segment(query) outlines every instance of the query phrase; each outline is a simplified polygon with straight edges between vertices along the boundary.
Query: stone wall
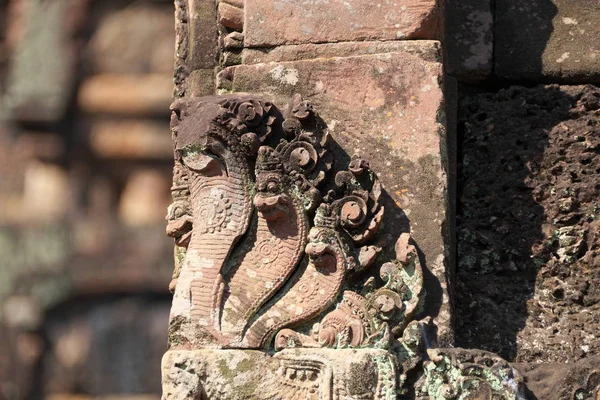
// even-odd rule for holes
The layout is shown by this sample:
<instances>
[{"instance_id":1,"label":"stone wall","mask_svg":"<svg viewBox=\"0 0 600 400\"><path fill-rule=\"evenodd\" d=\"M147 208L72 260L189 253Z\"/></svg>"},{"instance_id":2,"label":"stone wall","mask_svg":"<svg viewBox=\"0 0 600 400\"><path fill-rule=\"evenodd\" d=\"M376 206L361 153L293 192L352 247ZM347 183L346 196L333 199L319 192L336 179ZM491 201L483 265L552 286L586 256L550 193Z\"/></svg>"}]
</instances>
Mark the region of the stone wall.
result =
<instances>
[{"instance_id":1,"label":"stone wall","mask_svg":"<svg viewBox=\"0 0 600 400\"><path fill-rule=\"evenodd\" d=\"M596 375L600 306L597 290L599 284L598 237L596 218L599 176L596 168L600 93L596 85L600 81L599 26L600 6L595 2L530 1L516 2L497 0L447 2L445 30L448 72L459 80L458 175L456 337L458 346L482 348L502 355L524 373L530 397L542 399L593 398L597 390Z\"/></svg>"},{"instance_id":2,"label":"stone wall","mask_svg":"<svg viewBox=\"0 0 600 400\"><path fill-rule=\"evenodd\" d=\"M581 84L600 82L600 49L598 45L600 40L598 3L592 0L573 1L549 0L529 0L518 2L507 0L489 0L477 1L447 1L445 26L447 65L449 74L467 83L483 82L487 79L509 82L535 82Z\"/></svg>"}]
</instances>

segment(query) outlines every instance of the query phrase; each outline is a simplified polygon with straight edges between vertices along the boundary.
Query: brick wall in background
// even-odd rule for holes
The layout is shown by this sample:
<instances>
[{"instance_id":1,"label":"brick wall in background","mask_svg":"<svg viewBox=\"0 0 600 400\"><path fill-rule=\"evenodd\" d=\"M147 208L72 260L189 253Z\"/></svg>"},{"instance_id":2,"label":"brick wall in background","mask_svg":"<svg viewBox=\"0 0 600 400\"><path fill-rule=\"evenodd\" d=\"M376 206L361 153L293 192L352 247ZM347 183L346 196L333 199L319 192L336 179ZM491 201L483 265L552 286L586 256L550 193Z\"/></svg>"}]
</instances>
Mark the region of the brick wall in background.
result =
<instances>
[{"instance_id":1,"label":"brick wall in background","mask_svg":"<svg viewBox=\"0 0 600 400\"><path fill-rule=\"evenodd\" d=\"M172 155L168 122L172 88L174 38L172 1L84 0L11 0L0 5L0 77L7 77L0 86L0 259L0 335L9 339L0 343L0 379L0 399L85 399L113 395L120 398L157 399L160 393L159 360L166 347L166 330L170 298L168 290L172 266L172 244L164 233L164 218L170 198Z\"/></svg>"}]
</instances>

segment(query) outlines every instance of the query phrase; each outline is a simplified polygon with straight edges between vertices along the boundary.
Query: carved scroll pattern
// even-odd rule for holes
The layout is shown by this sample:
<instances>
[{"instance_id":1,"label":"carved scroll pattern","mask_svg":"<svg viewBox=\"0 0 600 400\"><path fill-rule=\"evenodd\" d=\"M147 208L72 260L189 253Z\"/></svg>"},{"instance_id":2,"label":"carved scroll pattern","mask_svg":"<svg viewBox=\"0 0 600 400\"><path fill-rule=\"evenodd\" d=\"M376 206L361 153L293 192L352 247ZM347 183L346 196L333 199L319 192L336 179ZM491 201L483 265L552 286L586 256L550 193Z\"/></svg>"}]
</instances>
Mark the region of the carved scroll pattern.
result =
<instances>
[{"instance_id":1,"label":"carved scroll pattern","mask_svg":"<svg viewBox=\"0 0 600 400\"><path fill-rule=\"evenodd\" d=\"M173 128L176 156L173 202L168 211L168 232L182 251L177 252L174 280L175 298L171 322L187 326L183 335L190 346L238 348L335 347L388 347L413 317L422 298L422 273L416 253L407 234L401 236L396 246L397 259L383 264L380 259L381 245L378 235L385 209L381 204L382 186L365 160L354 156L347 169L336 172L334 179L326 179L334 164L328 129L309 103L294 95L285 120L269 102L244 95L181 100L173 105Z\"/></svg>"}]
</instances>

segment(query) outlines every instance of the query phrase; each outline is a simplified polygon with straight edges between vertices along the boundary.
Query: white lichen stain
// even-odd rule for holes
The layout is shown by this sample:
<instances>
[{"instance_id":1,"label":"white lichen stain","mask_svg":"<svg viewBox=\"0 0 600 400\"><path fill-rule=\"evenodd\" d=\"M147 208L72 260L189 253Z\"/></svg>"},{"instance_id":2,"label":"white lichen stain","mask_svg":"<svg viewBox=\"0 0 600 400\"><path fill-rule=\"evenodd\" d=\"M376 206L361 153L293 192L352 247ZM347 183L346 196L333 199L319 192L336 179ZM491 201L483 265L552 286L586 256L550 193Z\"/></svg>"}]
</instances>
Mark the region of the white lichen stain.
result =
<instances>
[{"instance_id":1,"label":"white lichen stain","mask_svg":"<svg viewBox=\"0 0 600 400\"><path fill-rule=\"evenodd\" d=\"M561 57L556 60L557 63L561 63L563 62L570 57L570 53L568 52L566 52L562 54Z\"/></svg>"},{"instance_id":2,"label":"white lichen stain","mask_svg":"<svg viewBox=\"0 0 600 400\"><path fill-rule=\"evenodd\" d=\"M569 25L577 25L578 23L576 19L567 17L563 17L562 20L564 24Z\"/></svg>"},{"instance_id":3,"label":"white lichen stain","mask_svg":"<svg viewBox=\"0 0 600 400\"><path fill-rule=\"evenodd\" d=\"M286 68L280 65L278 65L270 71L270 74L273 79L287 85L295 86L299 80L299 74L297 69L291 68Z\"/></svg>"},{"instance_id":4,"label":"white lichen stain","mask_svg":"<svg viewBox=\"0 0 600 400\"><path fill-rule=\"evenodd\" d=\"M339 122L338 120L334 119L332 119L328 125L329 127L330 132L335 132L336 127Z\"/></svg>"}]
</instances>

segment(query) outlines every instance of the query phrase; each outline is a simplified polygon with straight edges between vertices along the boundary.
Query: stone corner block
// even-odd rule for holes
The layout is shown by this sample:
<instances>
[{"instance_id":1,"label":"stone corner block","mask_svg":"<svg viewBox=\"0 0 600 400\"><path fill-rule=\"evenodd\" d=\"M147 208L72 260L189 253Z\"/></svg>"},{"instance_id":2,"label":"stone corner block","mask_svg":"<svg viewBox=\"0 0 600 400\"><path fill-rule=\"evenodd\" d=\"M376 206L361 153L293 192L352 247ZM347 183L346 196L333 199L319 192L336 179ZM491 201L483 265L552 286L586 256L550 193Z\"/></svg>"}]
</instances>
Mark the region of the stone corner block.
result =
<instances>
[{"instance_id":1,"label":"stone corner block","mask_svg":"<svg viewBox=\"0 0 600 400\"><path fill-rule=\"evenodd\" d=\"M510 80L531 80L541 82L582 83L600 83L600 74L600 4L594 0L583 0L575 2L567 0L555 0L551 1L529 0L518 2L507 0L498 0L496 4L495 37L495 71L499 78Z\"/></svg>"},{"instance_id":2,"label":"stone corner block","mask_svg":"<svg viewBox=\"0 0 600 400\"><path fill-rule=\"evenodd\" d=\"M444 9L445 19L444 30L445 42L444 40L445 67L448 74L457 78L462 82L473 83L482 81L489 77L493 68L493 44L494 30L493 8L490 0L465 0L457 1L447 0Z\"/></svg>"},{"instance_id":3,"label":"stone corner block","mask_svg":"<svg viewBox=\"0 0 600 400\"><path fill-rule=\"evenodd\" d=\"M426 268L432 272L426 279L428 314L436 317L441 343L452 343L451 316L446 274L450 273L451 243L447 234L450 216L448 173L447 137L442 65L405 52L392 53L268 63L233 67L223 72L229 79L226 87L231 91L256 93L272 100L282 110L290 108L289 100L295 92L312 102L327 125L334 139L341 147L336 159L342 160L356 154L368 160L387 190L386 217L385 226L392 238L409 231L422 252Z\"/></svg>"},{"instance_id":4,"label":"stone corner block","mask_svg":"<svg viewBox=\"0 0 600 400\"><path fill-rule=\"evenodd\" d=\"M439 10L435 0L411 0L403 2L374 2L363 0L343 0L319 1L254 0L246 2L244 30L246 47L270 47L288 44L317 43L370 40L423 39L437 39Z\"/></svg>"},{"instance_id":5,"label":"stone corner block","mask_svg":"<svg viewBox=\"0 0 600 400\"><path fill-rule=\"evenodd\" d=\"M339 400L352 398L369 400L388 399L395 395L397 388L396 377L397 359L386 351L373 349L353 350L297 348L285 350L272 356L264 352L252 350L172 350L166 353L162 362L163 400L181 400L212 399L229 400L289 398L318 400L333 399Z\"/></svg>"}]
</instances>

